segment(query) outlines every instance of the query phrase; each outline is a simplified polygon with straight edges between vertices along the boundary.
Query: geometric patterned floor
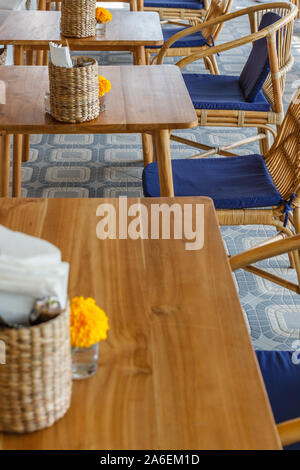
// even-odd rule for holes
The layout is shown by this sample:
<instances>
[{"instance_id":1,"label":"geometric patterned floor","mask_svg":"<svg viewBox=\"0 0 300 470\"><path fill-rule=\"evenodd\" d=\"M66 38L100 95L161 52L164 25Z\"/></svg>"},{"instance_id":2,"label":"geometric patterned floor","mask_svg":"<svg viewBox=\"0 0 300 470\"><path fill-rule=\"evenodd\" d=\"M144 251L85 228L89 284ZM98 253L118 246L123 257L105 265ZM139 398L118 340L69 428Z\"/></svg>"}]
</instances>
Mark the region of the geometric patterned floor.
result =
<instances>
[{"instance_id":1,"label":"geometric patterned floor","mask_svg":"<svg viewBox=\"0 0 300 470\"><path fill-rule=\"evenodd\" d=\"M52 135L32 136L31 143L30 161L22 166L22 195L26 197L117 197L124 194L130 197L142 195L141 176L143 170L141 140L139 135L115 135ZM294 340L300 338L300 297L286 290L243 271L237 271L236 282L249 330L256 349L281 350L291 349ZM274 229L262 226L254 227L230 227L222 228L222 233L229 252L235 254L256 244L274 234ZM178 134L187 136L192 139L214 145L221 145L253 134L252 130L215 128L198 129L179 131ZM286 108L298 84L300 87L300 26L299 19L295 26L293 41L294 69L288 74L284 99ZM248 46L226 52L217 58L220 72L234 75L240 72L249 52ZM227 24L222 33L218 42L228 41L248 33L247 24L239 21ZM275 272L279 272L289 278L295 278L295 273L288 266L288 256L282 256L262 265ZM105 52L97 55L100 64L107 65L132 63L131 55L125 53L111 53ZM172 142L171 150L172 158L183 158L193 153L193 150ZM258 145L256 143L240 148L240 154L258 153ZM254 4L252 0L235 0L233 10ZM204 73L203 64L195 63L184 69L191 72L200 71ZM172 58L166 62L175 62Z\"/></svg>"}]
</instances>

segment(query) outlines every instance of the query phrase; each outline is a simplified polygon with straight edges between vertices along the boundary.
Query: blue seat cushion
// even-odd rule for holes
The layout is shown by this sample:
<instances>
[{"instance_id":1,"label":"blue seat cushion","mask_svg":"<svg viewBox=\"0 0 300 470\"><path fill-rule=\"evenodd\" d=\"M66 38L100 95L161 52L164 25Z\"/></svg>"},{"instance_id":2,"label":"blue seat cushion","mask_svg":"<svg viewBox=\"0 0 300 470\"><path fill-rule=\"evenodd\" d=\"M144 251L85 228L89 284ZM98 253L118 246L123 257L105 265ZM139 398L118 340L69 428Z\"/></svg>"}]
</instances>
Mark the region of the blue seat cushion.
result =
<instances>
[{"instance_id":1,"label":"blue seat cushion","mask_svg":"<svg viewBox=\"0 0 300 470\"><path fill-rule=\"evenodd\" d=\"M276 423L300 417L300 364L293 364L293 356L294 352L290 351L256 351L257 357L265 384ZM288 447L291 449L300 449L300 442ZM296 352L296 359L300 356Z\"/></svg>"},{"instance_id":2,"label":"blue seat cushion","mask_svg":"<svg viewBox=\"0 0 300 470\"><path fill-rule=\"evenodd\" d=\"M247 156L216 158L194 159L184 159L172 160L172 167L175 196L207 196L212 198L217 209L233 209L261 207L276 205L282 201L282 197L276 188L267 169L262 156L258 155L249 155ZM143 172L143 183L144 195L147 197L160 197L160 191L157 161L148 165Z\"/></svg>"},{"instance_id":3,"label":"blue seat cushion","mask_svg":"<svg viewBox=\"0 0 300 470\"><path fill-rule=\"evenodd\" d=\"M256 98L253 102L247 102L243 94L243 92L239 84L239 77L236 76L201 74L188 73L182 75L188 90L194 106L197 109L211 109L234 110L263 111L270 111L270 105L261 91L258 94Z\"/></svg>"},{"instance_id":4,"label":"blue seat cushion","mask_svg":"<svg viewBox=\"0 0 300 470\"><path fill-rule=\"evenodd\" d=\"M208 43L206 39L203 35L201 31L198 32L193 34L192 34L181 39L172 44L171 48L177 47L175 48L196 47L201 47ZM163 33L164 41L165 42L177 33L186 29L187 28L182 28L178 27L180 28L173 28L163 29ZM154 48L156 49L162 47L160 46L147 46L147 48ZM209 45L213 45L211 44L209 43Z\"/></svg>"},{"instance_id":5,"label":"blue seat cushion","mask_svg":"<svg viewBox=\"0 0 300 470\"><path fill-rule=\"evenodd\" d=\"M163 8L172 8L189 9L200 10L204 8L204 1L200 0L148 0L144 0L144 6L146 7Z\"/></svg>"},{"instance_id":6,"label":"blue seat cushion","mask_svg":"<svg viewBox=\"0 0 300 470\"><path fill-rule=\"evenodd\" d=\"M263 85L270 71L270 67L268 55L267 42L266 38L261 38L253 43L253 47L246 63L240 75L239 83L245 97L246 101L253 102L261 91ZM281 19L281 16L272 12L266 12L263 16L260 24L258 30L263 29Z\"/></svg>"}]
</instances>

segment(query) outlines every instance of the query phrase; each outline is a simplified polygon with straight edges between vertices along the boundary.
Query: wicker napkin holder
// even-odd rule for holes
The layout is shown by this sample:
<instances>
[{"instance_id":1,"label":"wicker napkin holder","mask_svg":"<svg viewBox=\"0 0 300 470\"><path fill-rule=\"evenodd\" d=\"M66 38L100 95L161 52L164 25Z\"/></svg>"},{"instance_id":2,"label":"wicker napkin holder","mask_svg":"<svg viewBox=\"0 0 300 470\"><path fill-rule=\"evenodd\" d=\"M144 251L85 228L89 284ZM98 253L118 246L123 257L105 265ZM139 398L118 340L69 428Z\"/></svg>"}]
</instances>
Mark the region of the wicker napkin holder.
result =
<instances>
[{"instance_id":1,"label":"wicker napkin holder","mask_svg":"<svg viewBox=\"0 0 300 470\"><path fill-rule=\"evenodd\" d=\"M36 431L50 426L64 415L70 406L72 383L72 370L70 346L69 307L62 313L48 321L31 327L13 328L0 328L0 342L5 345L5 364L0 364L0 432L15 433L24 433Z\"/></svg>"},{"instance_id":2,"label":"wicker napkin holder","mask_svg":"<svg viewBox=\"0 0 300 470\"><path fill-rule=\"evenodd\" d=\"M95 36L96 32L96 20L95 16L96 4L96 0L62 0L61 11L61 31L62 35L67 37L82 38Z\"/></svg>"},{"instance_id":3,"label":"wicker napkin holder","mask_svg":"<svg viewBox=\"0 0 300 470\"><path fill-rule=\"evenodd\" d=\"M98 64L96 60L89 57L73 57L73 60L79 60L81 65L70 68L60 67L53 65L50 61L49 66L50 102L50 112L53 117L59 121L70 123L77 123L89 121L98 117L99 113L99 95L98 72Z\"/></svg>"}]
</instances>

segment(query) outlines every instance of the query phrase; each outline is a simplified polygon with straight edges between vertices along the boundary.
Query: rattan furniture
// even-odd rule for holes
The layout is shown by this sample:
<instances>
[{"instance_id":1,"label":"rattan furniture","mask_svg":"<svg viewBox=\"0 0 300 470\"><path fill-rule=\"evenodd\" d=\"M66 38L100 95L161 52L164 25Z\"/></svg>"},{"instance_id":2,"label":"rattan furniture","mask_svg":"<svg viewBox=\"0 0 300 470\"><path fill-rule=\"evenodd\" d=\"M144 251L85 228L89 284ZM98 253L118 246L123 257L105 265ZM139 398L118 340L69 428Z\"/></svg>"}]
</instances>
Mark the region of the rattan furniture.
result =
<instances>
[{"instance_id":1,"label":"rattan furniture","mask_svg":"<svg viewBox=\"0 0 300 470\"><path fill-rule=\"evenodd\" d=\"M185 20L198 19L200 14L204 17L209 7L209 0L144 0L144 11L155 11L159 13L161 20L167 19L174 20Z\"/></svg>"},{"instance_id":2,"label":"rattan furniture","mask_svg":"<svg viewBox=\"0 0 300 470\"><path fill-rule=\"evenodd\" d=\"M283 446L288 446L295 443L300 442L300 418L292 419L295 406L297 402L297 389L293 390L299 386L298 362L293 363L292 351L281 351L267 350L265 351L257 351L257 355L270 398L275 417L288 417L288 420L280 422L277 426L281 441ZM300 280L299 263L300 235L296 235L285 239L276 241L269 241L268 244L262 245L243 252L230 258L230 264L233 271L243 269L299 294L300 294L299 282ZM298 283L293 283L253 265L254 263L284 254L291 254L292 252L295 261ZM273 389L277 386L277 391Z\"/></svg>"},{"instance_id":3,"label":"rattan furniture","mask_svg":"<svg viewBox=\"0 0 300 470\"><path fill-rule=\"evenodd\" d=\"M193 100L193 95L197 95L194 103L198 117L199 126L244 127L258 128L258 136L254 136L252 140L260 139L261 154L265 154L268 150L270 145L270 134L275 135L273 125L279 126L284 116L283 111L282 96L284 89L286 74L293 65L293 59L290 52L294 19L297 14L297 7L290 3L277 2L250 7L225 15L219 19L213 19L201 25L189 29L189 34L236 18L248 17L249 21L251 34L217 46L209 48L181 59L177 64L181 69L195 61L201 59L210 60L215 54L224 52L246 44L253 44L252 50L240 77L217 76L196 74L183 74ZM257 84L253 84L253 90L260 94L259 103L245 93L241 94L240 82L242 78L246 89L248 86L245 72L255 73L257 68ZM198 148L206 150L210 147L176 136L172 136L173 140ZM164 56L164 48L162 48L157 57L157 64L162 64ZM234 101L225 94L233 88ZM205 92L208 87L212 87L208 99ZM217 149L217 153L228 156L230 154ZM259 70L258 63L262 70L262 77L258 75ZM254 90L258 84L260 88ZM269 24L263 28L263 24ZM262 29L258 30L260 24Z\"/></svg>"},{"instance_id":4,"label":"rattan furniture","mask_svg":"<svg viewBox=\"0 0 300 470\"><path fill-rule=\"evenodd\" d=\"M209 28L199 31L190 36L189 33L189 27L185 27L184 29L176 27L174 28L163 29L163 33L165 44L161 47L156 47L146 48L146 58L147 64L155 63L158 52L163 48L163 56L172 57L187 56L213 46L218 38L223 26L223 23L213 25ZM199 24L213 19L223 15L229 13L233 0L212 0L204 18L200 16L190 21L191 25L195 26ZM212 73L219 73L218 66L213 54L208 60L204 59L205 67ZM151 59L152 54L155 54L155 57Z\"/></svg>"},{"instance_id":5,"label":"rattan furniture","mask_svg":"<svg viewBox=\"0 0 300 470\"><path fill-rule=\"evenodd\" d=\"M273 144L271 148L264 157L260 155L238 156L223 159L215 158L173 160L172 165L175 196L205 195L211 197L214 201L220 225L273 225L286 236L300 233L300 88L293 98ZM143 170L144 195L155 197L159 195L156 163L152 163ZM299 275L299 265L297 259L295 266Z\"/></svg>"}]
</instances>

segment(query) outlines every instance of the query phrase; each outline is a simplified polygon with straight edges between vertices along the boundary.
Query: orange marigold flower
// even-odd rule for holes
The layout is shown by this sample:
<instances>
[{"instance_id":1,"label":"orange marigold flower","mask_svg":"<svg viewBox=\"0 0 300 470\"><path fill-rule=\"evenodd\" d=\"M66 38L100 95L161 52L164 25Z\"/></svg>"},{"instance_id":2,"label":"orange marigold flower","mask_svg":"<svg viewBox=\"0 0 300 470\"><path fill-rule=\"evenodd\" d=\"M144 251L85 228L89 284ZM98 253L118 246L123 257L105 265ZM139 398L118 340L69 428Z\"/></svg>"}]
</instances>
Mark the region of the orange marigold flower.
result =
<instances>
[{"instance_id":1,"label":"orange marigold flower","mask_svg":"<svg viewBox=\"0 0 300 470\"><path fill-rule=\"evenodd\" d=\"M96 19L98 23L106 23L112 20L112 14L106 9L102 7L97 7L96 10Z\"/></svg>"},{"instance_id":2,"label":"orange marigold flower","mask_svg":"<svg viewBox=\"0 0 300 470\"><path fill-rule=\"evenodd\" d=\"M99 89L99 95L100 97L103 96L111 90L111 82L107 79L104 77L100 75L98 75Z\"/></svg>"},{"instance_id":3,"label":"orange marigold flower","mask_svg":"<svg viewBox=\"0 0 300 470\"><path fill-rule=\"evenodd\" d=\"M81 296L79 297L74 297L71 302L70 326L71 340L71 346L79 348L87 348L98 342L107 338L107 332L109 329L108 318L104 311L96 305L94 298L85 298Z\"/></svg>"}]
</instances>

